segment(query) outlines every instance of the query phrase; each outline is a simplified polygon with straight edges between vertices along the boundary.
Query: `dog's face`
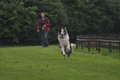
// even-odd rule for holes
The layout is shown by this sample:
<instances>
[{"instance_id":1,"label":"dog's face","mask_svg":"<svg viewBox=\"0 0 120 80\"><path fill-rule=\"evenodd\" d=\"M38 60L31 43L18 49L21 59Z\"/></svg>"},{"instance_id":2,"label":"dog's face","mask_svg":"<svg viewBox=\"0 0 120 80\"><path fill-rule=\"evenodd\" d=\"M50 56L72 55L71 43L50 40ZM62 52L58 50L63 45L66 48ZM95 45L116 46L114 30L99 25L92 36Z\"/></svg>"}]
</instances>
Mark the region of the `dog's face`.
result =
<instances>
[{"instance_id":1,"label":"dog's face","mask_svg":"<svg viewBox=\"0 0 120 80\"><path fill-rule=\"evenodd\" d=\"M60 38L64 38L66 36L67 32L66 28L59 28L58 31L58 36L60 36Z\"/></svg>"}]
</instances>

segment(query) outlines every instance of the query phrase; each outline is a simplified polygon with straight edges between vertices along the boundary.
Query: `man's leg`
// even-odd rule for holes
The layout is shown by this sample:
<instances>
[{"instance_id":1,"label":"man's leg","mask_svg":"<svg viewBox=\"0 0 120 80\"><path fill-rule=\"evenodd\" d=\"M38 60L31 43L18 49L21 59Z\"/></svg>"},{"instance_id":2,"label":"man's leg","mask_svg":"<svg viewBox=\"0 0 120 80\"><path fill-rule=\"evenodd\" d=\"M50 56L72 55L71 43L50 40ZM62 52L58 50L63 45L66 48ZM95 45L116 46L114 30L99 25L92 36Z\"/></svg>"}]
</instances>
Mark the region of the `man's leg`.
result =
<instances>
[{"instance_id":1,"label":"man's leg","mask_svg":"<svg viewBox=\"0 0 120 80\"><path fill-rule=\"evenodd\" d=\"M44 35L44 31L42 29L41 33L41 37L42 43L42 47L45 47Z\"/></svg>"},{"instance_id":2,"label":"man's leg","mask_svg":"<svg viewBox=\"0 0 120 80\"><path fill-rule=\"evenodd\" d=\"M44 37L45 45L45 46L49 46L48 40L47 36L48 38L48 32L45 31Z\"/></svg>"}]
</instances>

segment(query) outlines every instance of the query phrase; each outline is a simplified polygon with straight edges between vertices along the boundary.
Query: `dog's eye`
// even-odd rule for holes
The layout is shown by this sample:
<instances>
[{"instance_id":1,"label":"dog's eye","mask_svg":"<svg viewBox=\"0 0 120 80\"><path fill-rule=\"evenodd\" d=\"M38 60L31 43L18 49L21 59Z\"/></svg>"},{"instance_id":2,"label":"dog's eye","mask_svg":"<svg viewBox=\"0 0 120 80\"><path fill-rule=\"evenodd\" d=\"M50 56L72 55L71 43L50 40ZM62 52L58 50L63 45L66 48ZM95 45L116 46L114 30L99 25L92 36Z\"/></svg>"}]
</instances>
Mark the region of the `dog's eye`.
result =
<instances>
[{"instance_id":1,"label":"dog's eye","mask_svg":"<svg viewBox=\"0 0 120 80\"><path fill-rule=\"evenodd\" d=\"M66 31L64 31L64 34L66 34Z\"/></svg>"},{"instance_id":2,"label":"dog's eye","mask_svg":"<svg viewBox=\"0 0 120 80\"><path fill-rule=\"evenodd\" d=\"M61 30L57 31L60 33L61 33Z\"/></svg>"}]
</instances>

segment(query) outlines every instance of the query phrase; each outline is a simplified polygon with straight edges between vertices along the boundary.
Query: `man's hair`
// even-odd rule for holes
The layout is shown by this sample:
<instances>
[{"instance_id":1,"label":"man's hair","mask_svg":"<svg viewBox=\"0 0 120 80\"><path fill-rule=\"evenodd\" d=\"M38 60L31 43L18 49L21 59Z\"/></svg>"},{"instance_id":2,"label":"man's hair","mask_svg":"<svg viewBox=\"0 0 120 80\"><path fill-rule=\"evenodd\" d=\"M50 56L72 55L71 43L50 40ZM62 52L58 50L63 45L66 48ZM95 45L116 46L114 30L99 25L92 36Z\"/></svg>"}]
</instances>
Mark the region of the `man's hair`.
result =
<instances>
[{"instance_id":1,"label":"man's hair","mask_svg":"<svg viewBox=\"0 0 120 80\"><path fill-rule=\"evenodd\" d=\"M43 12L41 12L40 15L43 13L45 16L45 13Z\"/></svg>"}]
</instances>

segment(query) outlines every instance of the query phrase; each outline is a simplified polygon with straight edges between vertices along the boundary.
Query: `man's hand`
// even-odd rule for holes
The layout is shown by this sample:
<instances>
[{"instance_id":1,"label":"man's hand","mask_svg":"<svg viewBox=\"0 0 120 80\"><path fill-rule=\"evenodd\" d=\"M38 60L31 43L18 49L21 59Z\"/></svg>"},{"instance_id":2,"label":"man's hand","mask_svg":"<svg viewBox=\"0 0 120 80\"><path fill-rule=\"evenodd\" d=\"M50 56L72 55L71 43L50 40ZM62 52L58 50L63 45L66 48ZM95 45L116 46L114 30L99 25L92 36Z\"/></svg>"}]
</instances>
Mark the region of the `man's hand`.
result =
<instances>
[{"instance_id":1,"label":"man's hand","mask_svg":"<svg viewBox=\"0 0 120 80\"><path fill-rule=\"evenodd\" d=\"M40 30L37 30L37 32L40 32Z\"/></svg>"},{"instance_id":2,"label":"man's hand","mask_svg":"<svg viewBox=\"0 0 120 80\"><path fill-rule=\"evenodd\" d=\"M42 26L45 28L46 28L46 25Z\"/></svg>"}]
</instances>

